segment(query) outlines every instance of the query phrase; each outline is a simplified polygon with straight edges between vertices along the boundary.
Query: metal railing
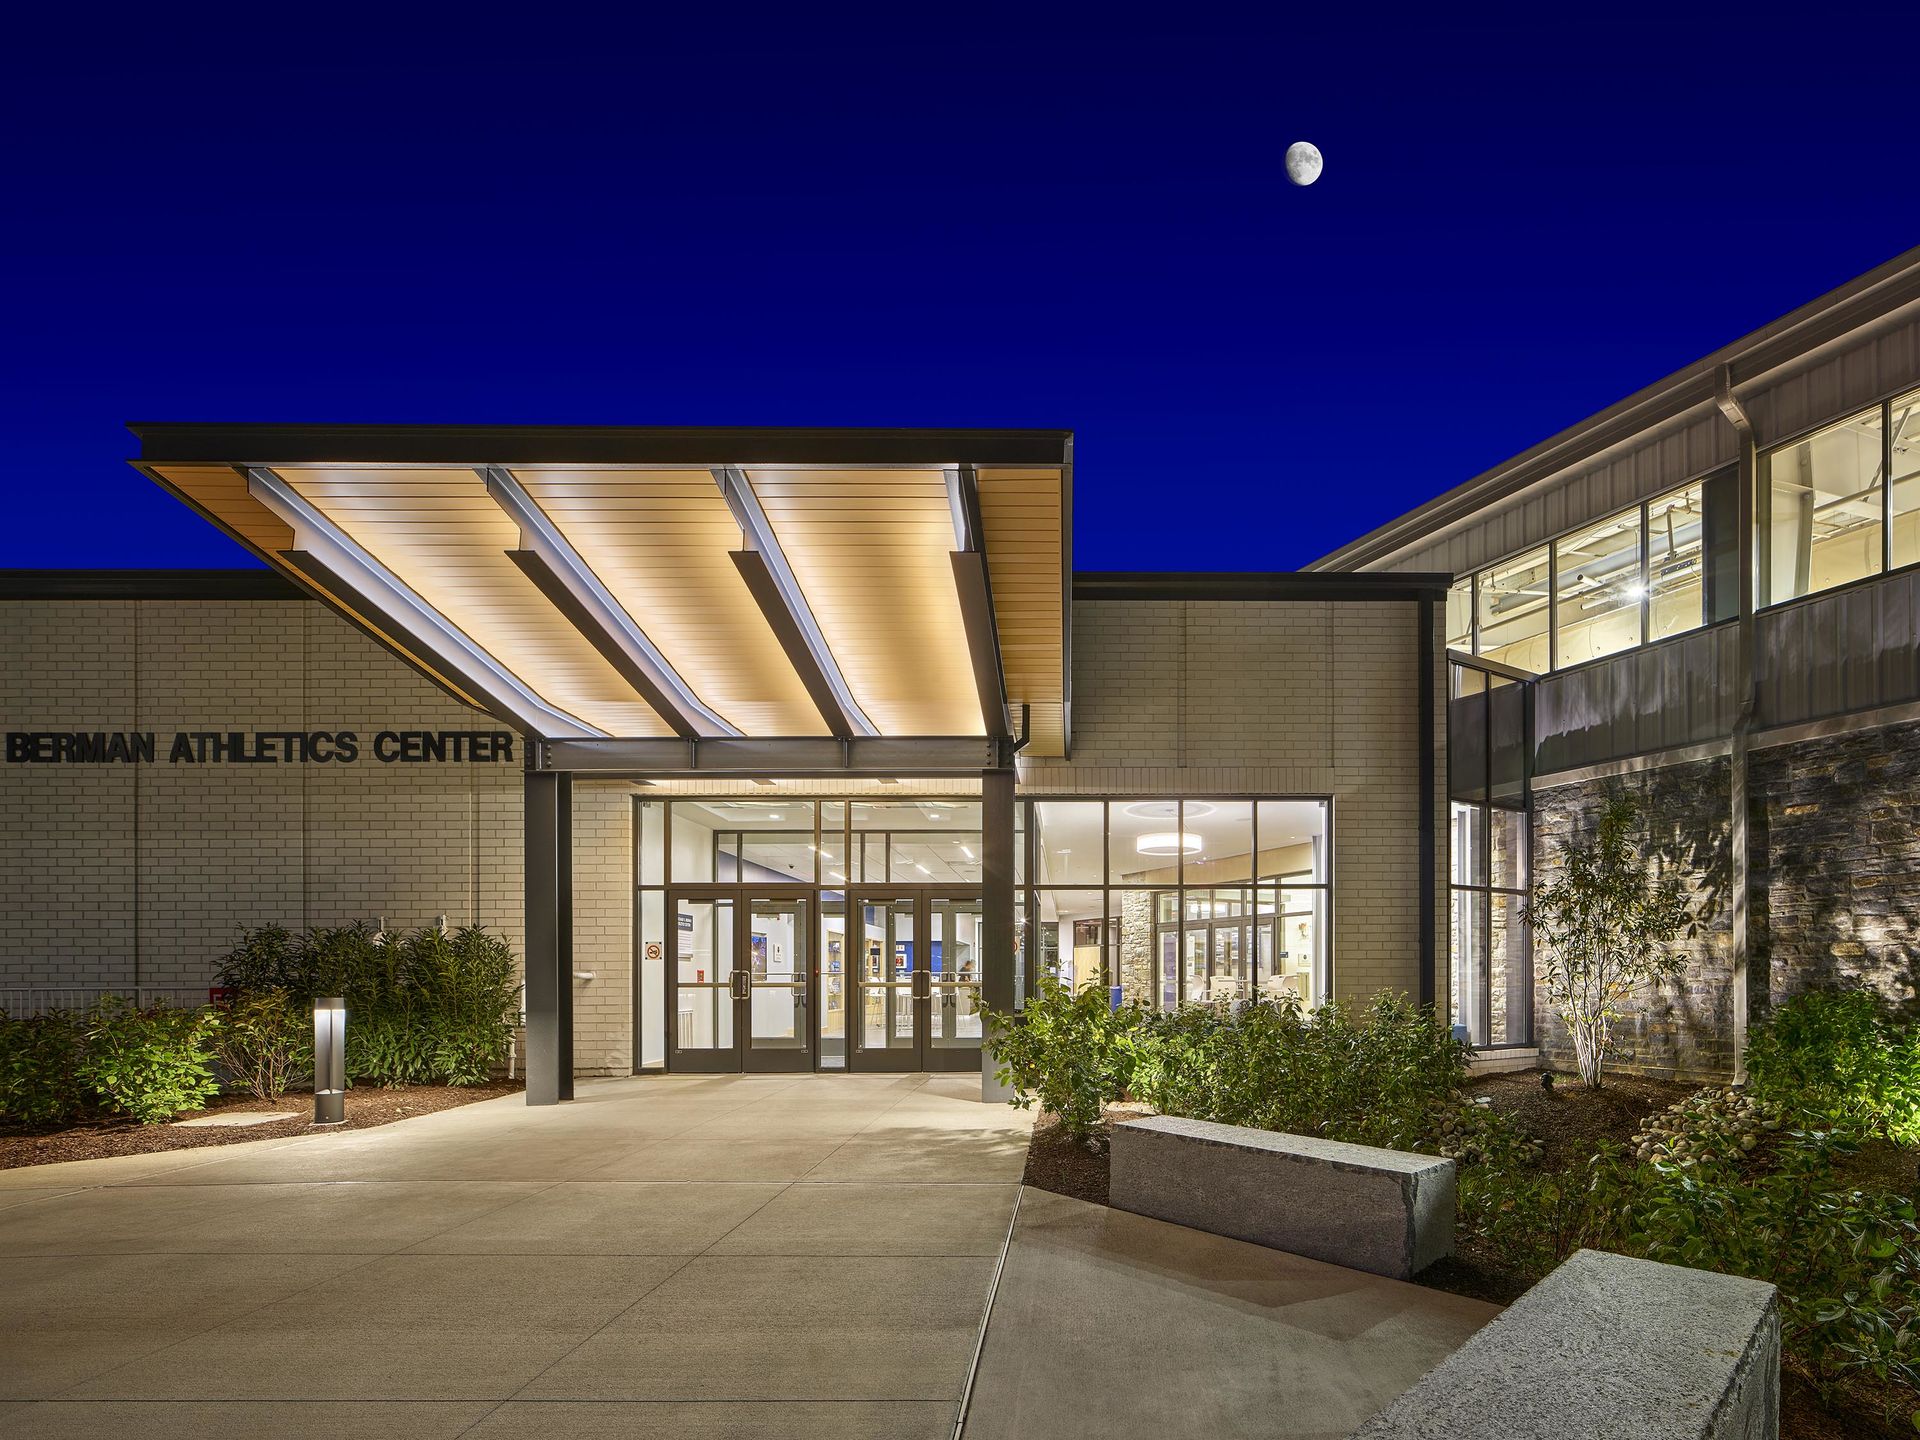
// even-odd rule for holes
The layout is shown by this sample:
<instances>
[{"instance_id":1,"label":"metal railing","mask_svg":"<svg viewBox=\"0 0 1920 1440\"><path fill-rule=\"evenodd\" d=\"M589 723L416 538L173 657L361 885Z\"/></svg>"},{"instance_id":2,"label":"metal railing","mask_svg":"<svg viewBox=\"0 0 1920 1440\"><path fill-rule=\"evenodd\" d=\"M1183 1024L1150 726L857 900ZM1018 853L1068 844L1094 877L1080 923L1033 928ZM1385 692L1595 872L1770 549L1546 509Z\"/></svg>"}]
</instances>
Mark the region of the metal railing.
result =
<instances>
[{"instance_id":1,"label":"metal railing","mask_svg":"<svg viewBox=\"0 0 1920 1440\"><path fill-rule=\"evenodd\" d=\"M0 1010L16 1017L34 1016L54 1011L85 1011L107 997L121 997L142 1008L163 1005L185 1008L196 1008L209 1003L209 987L203 986L63 986L0 987Z\"/></svg>"}]
</instances>

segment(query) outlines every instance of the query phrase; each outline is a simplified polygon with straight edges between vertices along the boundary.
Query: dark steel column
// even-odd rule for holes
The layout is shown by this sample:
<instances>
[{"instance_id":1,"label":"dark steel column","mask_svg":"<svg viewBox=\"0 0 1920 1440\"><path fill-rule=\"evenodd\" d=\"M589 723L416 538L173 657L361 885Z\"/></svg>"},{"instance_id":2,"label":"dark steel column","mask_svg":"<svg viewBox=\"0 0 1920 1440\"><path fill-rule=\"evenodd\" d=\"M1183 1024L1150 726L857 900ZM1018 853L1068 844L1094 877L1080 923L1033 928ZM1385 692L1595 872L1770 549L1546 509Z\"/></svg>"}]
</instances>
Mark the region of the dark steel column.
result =
<instances>
[{"instance_id":1,"label":"dark steel column","mask_svg":"<svg viewBox=\"0 0 1920 1440\"><path fill-rule=\"evenodd\" d=\"M564 772L526 771L524 797L525 981L527 1104L536 1106L553 1104L573 1098L571 807L571 774Z\"/></svg>"},{"instance_id":2,"label":"dark steel column","mask_svg":"<svg viewBox=\"0 0 1920 1440\"><path fill-rule=\"evenodd\" d=\"M1752 919L1749 760L1750 743L1758 702L1756 667L1754 662L1755 558L1757 453L1751 420L1732 388L1731 367L1722 365L1716 379L1716 402L1735 431L1738 445L1737 504L1739 571L1739 626L1734 683L1739 703L1730 739L1729 837L1732 903L1731 930L1732 965L1731 990L1735 1083L1745 1081L1745 1050L1750 1025L1766 1013L1771 979L1766 963L1756 964Z\"/></svg>"},{"instance_id":3,"label":"dark steel column","mask_svg":"<svg viewBox=\"0 0 1920 1440\"><path fill-rule=\"evenodd\" d=\"M1435 679L1437 610L1432 598L1422 598L1417 604L1418 636L1418 700L1419 868L1419 1004L1430 1005L1436 1001L1436 923L1438 848L1435 790L1437 782L1437 712ZM1489 719L1488 751L1491 757L1491 736Z\"/></svg>"},{"instance_id":4,"label":"dark steel column","mask_svg":"<svg viewBox=\"0 0 1920 1440\"><path fill-rule=\"evenodd\" d=\"M982 999L988 1007L1005 1012L1014 1009L1014 936L1015 910L1014 817L1015 775L1010 769L982 773L982 824L983 890Z\"/></svg>"},{"instance_id":5,"label":"dark steel column","mask_svg":"<svg viewBox=\"0 0 1920 1440\"><path fill-rule=\"evenodd\" d=\"M984 1005L1004 1014L1015 1009L1015 828L1015 775L1011 769L986 771L982 776L982 905L984 929L982 940L981 998ZM998 1066L992 1051L992 1034L989 1030L982 1051L982 1101L999 1104L1012 1099L1011 1092L996 1080Z\"/></svg>"}]
</instances>

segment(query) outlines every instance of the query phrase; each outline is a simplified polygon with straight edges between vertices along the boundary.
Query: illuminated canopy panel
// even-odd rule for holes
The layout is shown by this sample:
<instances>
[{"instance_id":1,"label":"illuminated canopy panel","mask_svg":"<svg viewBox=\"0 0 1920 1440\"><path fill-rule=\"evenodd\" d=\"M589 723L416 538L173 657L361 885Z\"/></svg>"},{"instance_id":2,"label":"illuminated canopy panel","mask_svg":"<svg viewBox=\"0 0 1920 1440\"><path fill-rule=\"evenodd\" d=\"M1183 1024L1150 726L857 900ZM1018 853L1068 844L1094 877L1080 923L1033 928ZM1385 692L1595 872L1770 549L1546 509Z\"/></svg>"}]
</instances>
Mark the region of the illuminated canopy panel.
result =
<instances>
[{"instance_id":1,"label":"illuminated canopy panel","mask_svg":"<svg viewBox=\"0 0 1920 1440\"><path fill-rule=\"evenodd\" d=\"M1006 756L1006 727L1030 716L1027 755L1062 755L1068 742L1070 436L1054 431L814 430L162 424L132 426L143 446L136 467L460 698L608 768L607 755L643 756L645 771L736 769L743 742L789 742L761 752L821 770L832 750L842 765L966 767L969 754Z\"/></svg>"},{"instance_id":2,"label":"illuminated canopy panel","mask_svg":"<svg viewBox=\"0 0 1920 1440\"><path fill-rule=\"evenodd\" d=\"M374 469L277 467L275 473L326 518L552 707L612 736L669 736L672 728L565 618L508 556L520 546L519 528L488 496L484 480L474 470Z\"/></svg>"},{"instance_id":3,"label":"illuminated canopy panel","mask_svg":"<svg viewBox=\"0 0 1920 1440\"><path fill-rule=\"evenodd\" d=\"M596 575L699 697L746 735L796 736L826 734L822 719L728 556L740 546L740 532L709 470L517 470L514 475Z\"/></svg>"},{"instance_id":4,"label":"illuminated canopy panel","mask_svg":"<svg viewBox=\"0 0 1920 1440\"><path fill-rule=\"evenodd\" d=\"M1063 676L1066 672L1065 632L1061 622L1064 585L1068 577L1060 538L1063 531L1063 483L1059 469L981 469L978 479L987 558L1009 701L1017 726L1022 704L1030 707L1029 754L1056 757L1064 752L1065 734Z\"/></svg>"},{"instance_id":5,"label":"illuminated canopy panel","mask_svg":"<svg viewBox=\"0 0 1920 1440\"><path fill-rule=\"evenodd\" d=\"M957 542L945 475L940 469L835 471L748 467L745 471L827 642L859 704L883 735L977 735L985 733L967 638L949 561Z\"/></svg>"}]
</instances>

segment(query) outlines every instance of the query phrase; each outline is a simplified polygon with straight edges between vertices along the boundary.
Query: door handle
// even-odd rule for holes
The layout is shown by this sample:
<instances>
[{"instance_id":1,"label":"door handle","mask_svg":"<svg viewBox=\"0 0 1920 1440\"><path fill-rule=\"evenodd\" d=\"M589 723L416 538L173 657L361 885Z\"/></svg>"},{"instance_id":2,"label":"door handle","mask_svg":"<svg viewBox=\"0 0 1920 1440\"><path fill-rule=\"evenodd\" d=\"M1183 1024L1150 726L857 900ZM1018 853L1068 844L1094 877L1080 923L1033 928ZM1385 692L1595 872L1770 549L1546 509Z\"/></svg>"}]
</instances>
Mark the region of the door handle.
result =
<instances>
[{"instance_id":1,"label":"door handle","mask_svg":"<svg viewBox=\"0 0 1920 1440\"><path fill-rule=\"evenodd\" d=\"M912 994L914 999L929 999L931 994L931 977L930 972L923 970L914 971L912 986Z\"/></svg>"}]
</instances>

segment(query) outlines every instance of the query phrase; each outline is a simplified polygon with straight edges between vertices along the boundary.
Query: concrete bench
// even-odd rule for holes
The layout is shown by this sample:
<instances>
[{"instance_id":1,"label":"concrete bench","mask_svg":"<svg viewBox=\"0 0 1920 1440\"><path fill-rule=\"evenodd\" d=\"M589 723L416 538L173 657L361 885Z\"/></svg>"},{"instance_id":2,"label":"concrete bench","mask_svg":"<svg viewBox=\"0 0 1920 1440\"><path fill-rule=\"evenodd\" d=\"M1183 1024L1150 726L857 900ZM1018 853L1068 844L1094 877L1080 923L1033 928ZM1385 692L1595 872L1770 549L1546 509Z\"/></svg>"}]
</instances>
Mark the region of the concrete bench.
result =
<instances>
[{"instance_id":1,"label":"concrete bench","mask_svg":"<svg viewBox=\"0 0 1920 1440\"><path fill-rule=\"evenodd\" d=\"M1354 1433L1354 1440L1494 1440L1557 1440L1590 1435L1616 1440L1770 1440L1778 1434L1780 1324L1775 1287L1758 1281L1586 1250L1578 1252L1467 1341L1464 1346Z\"/></svg>"},{"instance_id":2,"label":"concrete bench","mask_svg":"<svg viewBox=\"0 0 1920 1440\"><path fill-rule=\"evenodd\" d=\"M1116 1208L1391 1278L1405 1279L1452 1251L1455 1210L1455 1168L1452 1160L1189 1119L1153 1117L1116 1125L1111 1142L1109 1205Z\"/></svg>"}]
</instances>

